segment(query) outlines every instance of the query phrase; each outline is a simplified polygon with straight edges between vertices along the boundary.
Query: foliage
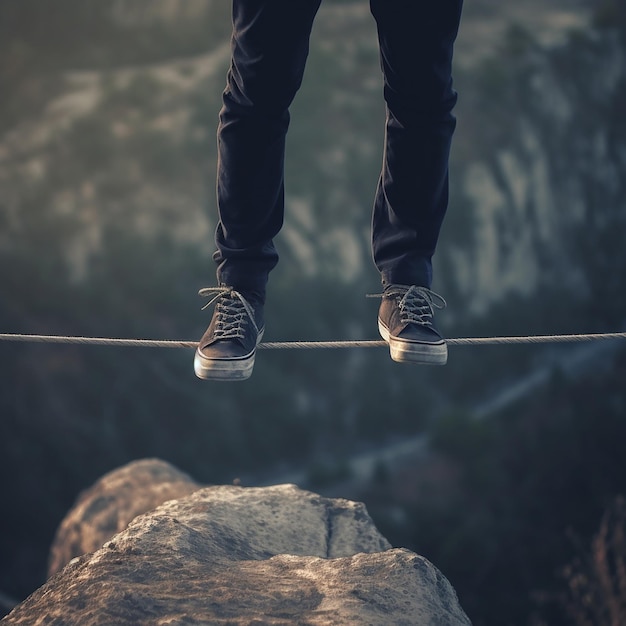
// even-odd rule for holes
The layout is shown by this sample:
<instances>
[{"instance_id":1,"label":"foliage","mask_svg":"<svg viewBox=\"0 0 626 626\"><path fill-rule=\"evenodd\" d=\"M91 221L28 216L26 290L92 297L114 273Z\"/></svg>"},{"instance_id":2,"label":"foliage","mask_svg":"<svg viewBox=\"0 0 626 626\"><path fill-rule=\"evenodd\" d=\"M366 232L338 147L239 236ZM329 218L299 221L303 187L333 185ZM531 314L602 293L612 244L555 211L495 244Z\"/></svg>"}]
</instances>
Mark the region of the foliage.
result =
<instances>
[{"instance_id":1,"label":"foliage","mask_svg":"<svg viewBox=\"0 0 626 626\"><path fill-rule=\"evenodd\" d=\"M604 514L599 530L593 539L591 553L579 557L566 567L563 573L569 584L569 592L564 600L567 612L575 626L619 626L626 622L626 502L623 496L618 496Z\"/></svg>"},{"instance_id":2,"label":"foliage","mask_svg":"<svg viewBox=\"0 0 626 626\"><path fill-rule=\"evenodd\" d=\"M584 385L576 385L565 376L555 376L551 384L523 402L486 420L477 420L462 412L450 413L435 422L431 431L430 461L404 470L415 488L402 492L401 473L390 477L382 496L375 486L363 496L383 532L394 545L407 545L436 563L451 581L467 614L477 626L506 623L517 624L571 624L562 607L562 565L572 558L571 536L589 537L606 506L626 489L626 463L622 449L626 428L623 418L626 398L623 381L626 370L626 353L622 350L617 360L585 377ZM594 565L580 562L569 570L573 587L568 608L582 614L584 594L593 592L595 611L608 611L610 598L602 596L598 585L618 585L621 579L622 546L616 545L621 527L601 533L594 543ZM610 570L606 571L605 548L610 550ZM390 518L388 510L401 506L400 514ZM592 621L593 625L612 622Z\"/></svg>"}]
</instances>

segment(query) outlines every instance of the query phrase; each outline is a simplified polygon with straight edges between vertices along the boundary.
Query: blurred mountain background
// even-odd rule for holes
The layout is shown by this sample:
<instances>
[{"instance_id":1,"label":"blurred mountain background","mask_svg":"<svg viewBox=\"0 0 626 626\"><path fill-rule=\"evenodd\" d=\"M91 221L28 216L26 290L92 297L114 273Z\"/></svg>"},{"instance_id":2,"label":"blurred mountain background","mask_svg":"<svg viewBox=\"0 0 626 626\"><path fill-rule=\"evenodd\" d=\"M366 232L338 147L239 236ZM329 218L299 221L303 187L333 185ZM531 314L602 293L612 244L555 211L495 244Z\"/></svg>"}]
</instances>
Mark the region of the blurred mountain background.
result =
<instances>
[{"instance_id":1,"label":"blurred mountain background","mask_svg":"<svg viewBox=\"0 0 626 626\"><path fill-rule=\"evenodd\" d=\"M47 551L58 524L80 491L106 472L139 457L161 457L204 483L264 484L291 480L321 493L361 499L392 544L408 547L430 558L451 581L474 625L614 624L615 606L626 606L618 572L626 554L618 536L626 523L619 497L626 492L626 349L618 342L578 346L453 347L446 368L414 368L391 363L386 350L261 351L251 380L235 385L197 381L192 371L192 351L4 343L0 343L0 464L4 505L0 538L0 598L21 600L45 580ZM215 131L229 55L230 9L226 0L0 0L0 332L198 340L209 320L196 291L214 284L212 233L215 227ZM466 4L455 60L458 129L453 149L451 203L435 262L435 289L449 301L439 323L448 337L623 331L626 315L626 13L620 0L470 0ZM269 280L266 341L376 339L377 302L364 297L381 289L369 250L370 212L381 159L384 114L375 27L365 0L325 0L316 21L305 82L294 104L288 143L286 224L277 242L282 261Z\"/></svg>"}]
</instances>

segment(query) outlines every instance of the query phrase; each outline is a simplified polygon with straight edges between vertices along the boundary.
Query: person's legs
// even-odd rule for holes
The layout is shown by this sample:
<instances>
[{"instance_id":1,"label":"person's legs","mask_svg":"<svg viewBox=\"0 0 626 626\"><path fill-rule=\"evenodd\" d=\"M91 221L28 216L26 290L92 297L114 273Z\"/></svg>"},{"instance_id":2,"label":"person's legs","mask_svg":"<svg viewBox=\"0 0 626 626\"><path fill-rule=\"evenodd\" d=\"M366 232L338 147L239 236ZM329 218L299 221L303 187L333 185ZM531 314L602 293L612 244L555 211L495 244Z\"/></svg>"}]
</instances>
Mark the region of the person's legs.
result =
<instances>
[{"instance_id":1,"label":"person's legs","mask_svg":"<svg viewBox=\"0 0 626 626\"><path fill-rule=\"evenodd\" d=\"M370 0L371 11L377 23L380 47L381 64L384 76L384 94L387 112L383 166L375 200L373 216L373 256L384 286L392 284L417 285L430 288L432 279L432 258L448 203L448 159L455 122L452 110L456 102L456 94L452 86L451 67L454 41L458 32L463 0Z\"/></svg>"},{"instance_id":2,"label":"person's legs","mask_svg":"<svg viewBox=\"0 0 626 626\"><path fill-rule=\"evenodd\" d=\"M215 237L218 287L200 290L200 295L211 297L215 305L211 323L201 339L194 357L194 371L199 378L214 380L243 380L252 374L257 346L264 333L263 307L268 274L279 260L272 240L282 227L284 208L284 162L285 140L289 122L289 107L302 81L313 21L321 0L233 0L232 58L219 119L218 144L217 192L219 219Z\"/></svg>"},{"instance_id":3,"label":"person's legs","mask_svg":"<svg viewBox=\"0 0 626 626\"><path fill-rule=\"evenodd\" d=\"M218 263L217 274L218 282L245 291L254 291L263 300L268 274L279 260L272 240L283 224L284 200L284 161L285 139L289 123L289 107L302 81L313 21L322 0L233 0L232 59L219 120L217 186L219 222L216 232L217 250L213 259Z\"/></svg>"},{"instance_id":4,"label":"person's legs","mask_svg":"<svg viewBox=\"0 0 626 626\"><path fill-rule=\"evenodd\" d=\"M444 364L447 360L447 346L433 323L434 309L445 306L445 300L430 291L432 279L432 261L448 202L448 164L451 141L456 124L452 111L457 99L452 84L451 70L453 49L462 11L462 0L370 0L371 11L377 23L386 108L385 142L383 163L374 205L372 225L372 248L375 263L380 272L384 290L378 318L379 332L389 344L392 359L402 362Z\"/></svg>"}]
</instances>

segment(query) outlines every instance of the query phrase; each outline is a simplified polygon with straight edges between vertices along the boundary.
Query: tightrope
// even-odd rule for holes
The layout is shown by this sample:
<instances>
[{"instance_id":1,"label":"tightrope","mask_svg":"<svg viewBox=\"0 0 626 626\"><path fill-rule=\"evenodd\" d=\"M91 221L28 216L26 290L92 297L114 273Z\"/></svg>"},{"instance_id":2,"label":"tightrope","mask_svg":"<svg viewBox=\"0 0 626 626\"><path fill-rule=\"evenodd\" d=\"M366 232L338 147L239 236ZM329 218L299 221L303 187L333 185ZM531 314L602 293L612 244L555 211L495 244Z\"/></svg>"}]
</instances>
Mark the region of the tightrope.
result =
<instances>
[{"instance_id":1,"label":"tightrope","mask_svg":"<svg viewBox=\"0 0 626 626\"><path fill-rule=\"evenodd\" d=\"M128 347L179 348L195 349L198 345L197 341L138 339L28 334L20 334L2 333L0 337L0 341L14 342L47 343L89 345ZM502 345L551 343L567 343L604 340L626 339L626 332L608 333L510 336L452 338L446 339L446 343L451 346ZM357 348L375 348L387 346L386 342L379 340L349 340L347 341L296 341L266 342L259 344L258 349L334 349Z\"/></svg>"}]
</instances>

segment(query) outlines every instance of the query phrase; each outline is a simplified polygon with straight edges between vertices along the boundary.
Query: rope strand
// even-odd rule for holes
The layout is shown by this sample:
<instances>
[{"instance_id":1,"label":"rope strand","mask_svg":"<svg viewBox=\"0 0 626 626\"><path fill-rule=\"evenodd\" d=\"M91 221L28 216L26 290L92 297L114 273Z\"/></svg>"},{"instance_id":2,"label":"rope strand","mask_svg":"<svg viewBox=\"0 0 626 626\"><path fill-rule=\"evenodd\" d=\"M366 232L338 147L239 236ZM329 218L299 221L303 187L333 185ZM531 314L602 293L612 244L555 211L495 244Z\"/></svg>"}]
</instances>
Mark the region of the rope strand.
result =
<instances>
[{"instance_id":1,"label":"rope strand","mask_svg":"<svg viewBox=\"0 0 626 626\"><path fill-rule=\"evenodd\" d=\"M179 348L197 348L198 341L135 339L49 335L0 333L0 341L15 342L71 344L128 347ZM601 340L626 339L626 332L609 333L514 336L452 338L446 339L448 346L503 345L551 343L568 343ZM350 340L348 341L298 341L266 342L259 344L258 349L333 349L387 347L387 343L381 340Z\"/></svg>"}]
</instances>

